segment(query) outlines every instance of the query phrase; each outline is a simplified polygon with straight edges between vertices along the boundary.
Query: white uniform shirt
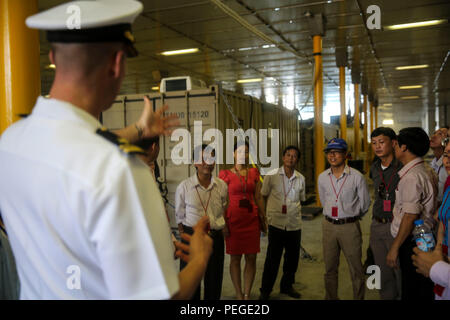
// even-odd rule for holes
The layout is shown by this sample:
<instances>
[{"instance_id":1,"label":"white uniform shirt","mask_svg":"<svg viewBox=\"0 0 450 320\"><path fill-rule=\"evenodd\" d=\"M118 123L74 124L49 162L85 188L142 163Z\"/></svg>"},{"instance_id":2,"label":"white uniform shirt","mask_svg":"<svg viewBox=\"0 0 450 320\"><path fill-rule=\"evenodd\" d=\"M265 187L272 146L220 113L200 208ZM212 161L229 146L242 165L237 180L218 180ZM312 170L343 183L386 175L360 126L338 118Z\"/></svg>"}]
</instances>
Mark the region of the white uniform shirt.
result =
<instances>
[{"instance_id":1,"label":"white uniform shirt","mask_svg":"<svg viewBox=\"0 0 450 320\"><path fill-rule=\"evenodd\" d=\"M441 203L443 199L444 189L444 187L448 174L443 164L443 156L441 156L438 160L435 156L435 159L434 157L431 163L431 166L436 173L438 177L438 190L437 199L438 203Z\"/></svg>"},{"instance_id":2,"label":"white uniform shirt","mask_svg":"<svg viewBox=\"0 0 450 320\"><path fill-rule=\"evenodd\" d=\"M211 230L221 230L225 227L224 212L228 203L228 187L226 183L220 179L213 177L211 182L206 190L199 182L196 174L180 183L176 190L175 201L176 221L178 225L180 223L193 228L205 213L204 209L207 205L210 194L211 196L207 209L207 214L209 218ZM200 202L199 195L201 199Z\"/></svg>"},{"instance_id":3,"label":"white uniform shirt","mask_svg":"<svg viewBox=\"0 0 450 320\"><path fill-rule=\"evenodd\" d=\"M301 211L301 201L305 201L305 193L306 186L304 176L295 170L293 175L289 178L286 176L284 167L274 170L264 177L261 193L263 196L268 197L266 210L268 222L271 225L277 228L288 231L293 231L301 229L302 224ZM287 207L287 214L282 214L282 207L284 203ZM283 197L286 192L286 204Z\"/></svg>"},{"instance_id":4,"label":"white uniform shirt","mask_svg":"<svg viewBox=\"0 0 450 320\"><path fill-rule=\"evenodd\" d=\"M0 140L0 206L16 261L20 282L20 299L167 299L179 290L178 274L173 257L173 247L170 230L159 191L146 165L135 156L123 154L117 146L94 132L102 125L88 113L66 102L39 97L32 113L29 117L14 124L4 133ZM82 287L77 290L77 279Z\"/></svg>"}]
</instances>

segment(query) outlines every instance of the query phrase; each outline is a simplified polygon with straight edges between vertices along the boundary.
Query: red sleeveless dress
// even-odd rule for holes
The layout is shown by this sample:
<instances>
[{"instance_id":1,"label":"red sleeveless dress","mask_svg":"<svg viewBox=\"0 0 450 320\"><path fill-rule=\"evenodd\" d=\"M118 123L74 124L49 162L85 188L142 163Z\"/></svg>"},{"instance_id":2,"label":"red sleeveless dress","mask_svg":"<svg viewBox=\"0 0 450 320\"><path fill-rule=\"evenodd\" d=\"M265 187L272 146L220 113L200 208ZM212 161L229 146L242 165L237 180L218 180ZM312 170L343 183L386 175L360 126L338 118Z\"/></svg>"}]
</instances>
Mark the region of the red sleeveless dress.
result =
<instances>
[{"instance_id":1,"label":"red sleeveless dress","mask_svg":"<svg viewBox=\"0 0 450 320\"><path fill-rule=\"evenodd\" d=\"M230 235L226 239L226 253L234 255L247 254L254 254L260 252L260 230L258 212L258 208L254 200L254 194L257 183L260 177L258 170L255 168L249 168L248 172L246 193L246 197L252 206L251 211L247 208L243 208L239 207L240 200L244 198L243 187L245 184L245 176L241 176L241 181L240 183L238 175L229 170L222 170L219 174L219 178L226 182L228 186L229 204L226 215L227 219L227 225Z\"/></svg>"}]
</instances>

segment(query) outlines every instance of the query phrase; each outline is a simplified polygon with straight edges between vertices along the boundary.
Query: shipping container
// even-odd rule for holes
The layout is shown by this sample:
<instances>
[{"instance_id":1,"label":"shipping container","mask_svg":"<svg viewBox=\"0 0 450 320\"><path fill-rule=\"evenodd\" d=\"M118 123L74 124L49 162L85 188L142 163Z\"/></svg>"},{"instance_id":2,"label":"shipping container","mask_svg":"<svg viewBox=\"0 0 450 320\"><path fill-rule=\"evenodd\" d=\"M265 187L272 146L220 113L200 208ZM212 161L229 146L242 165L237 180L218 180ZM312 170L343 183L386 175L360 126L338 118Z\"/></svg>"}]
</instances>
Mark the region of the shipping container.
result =
<instances>
[{"instance_id":1,"label":"shipping container","mask_svg":"<svg viewBox=\"0 0 450 320\"><path fill-rule=\"evenodd\" d=\"M209 144L211 140L202 137L208 129L218 129L223 138L223 147L222 154L216 152L217 160L222 159L222 164L217 164L213 174L217 176L220 170L232 167L231 163L226 165L226 154L233 154L233 144L227 149L226 144L226 129L238 129L237 121L244 131L251 128L256 130L258 137L257 150L260 148L259 138L261 129L267 129L267 139L268 151L267 155L272 156L271 143L275 135L274 129L279 129L279 146L277 150L279 162L271 165L282 166L281 155L283 148L289 145L295 145L301 148L298 112L263 102L253 97L225 90L220 94L217 86L212 86L206 89L199 89L188 91L179 91L163 93L151 93L147 94L155 111L165 104L169 105L169 114L176 114L180 122L179 129L187 129L183 132L177 131L182 137L176 141L171 141L171 137L162 137L160 141L160 153L157 161L160 168L161 180L165 182L168 190L167 201L168 199L167 209L172 227L176 227L174 212L174 197L177 185L182 181L195 173L195 167L191 164L192 152L195 136L200 137L201 142ZM103 113L101 118L104 126L110 129L120 129L137 121L144 105L143 94L118 96L112 107ZM188 152L175 155L171 152L186 139L190 139ZM201 121L201 130L196 130L201 133L196 135L195 121ZM187 158L182 164L176 163L182 161L183 156ZM226 100L232 111L228 110ZM255 163L259 164L258 158Z\"/></svg>"}]
</instances>

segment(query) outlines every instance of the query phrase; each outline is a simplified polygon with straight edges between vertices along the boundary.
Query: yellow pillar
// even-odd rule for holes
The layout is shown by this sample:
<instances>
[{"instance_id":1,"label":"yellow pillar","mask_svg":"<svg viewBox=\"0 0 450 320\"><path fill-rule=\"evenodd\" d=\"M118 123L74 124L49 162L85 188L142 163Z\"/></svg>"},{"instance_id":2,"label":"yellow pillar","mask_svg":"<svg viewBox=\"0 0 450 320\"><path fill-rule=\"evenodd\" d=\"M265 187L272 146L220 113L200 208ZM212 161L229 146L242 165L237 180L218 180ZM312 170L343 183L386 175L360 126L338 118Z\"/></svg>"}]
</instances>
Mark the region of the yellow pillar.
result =
<instances>
[{"instance_id":1,"label":"yellow pillar","mask_svg":"<svg viewBox=\"0 0 450 320\"><path fill-rule=\"evenodd\" d=\"M374 123L374 114L373 101L369 101L370 117L370 129L371 133L375 128ZM372 148L370 148L370 162L373 159L374 155Z\"/></svg>"},{"instance_id":2,"label":"yellow pillar","mask_svg":"<svg viewBox=\"0 0 450 320\"><path fill-rule=\"evenodd\" d=\"M325 160L323 151L324 147L323 120L323 80L322 57L322 36L316 35L313 38L313 50L315 62L315 71L314 100L314 139L315 145L314 149L315 153L315 169L316 195L316 204L320 207L320 201L318 191L318 183L317 183L319 174L325 170Z\"/></svg>"},{"instance_id":3,"label":"yellow pillar","mask_svg":"<svg viewBox=\"0 0 450 320\"><path fill-rule=\"evenodd\" d=\"M355 103L354 124L354 160L358 159L360 150L360 119L359 115L360 107L360 99L359 88L359 84L355 83L354 85Z\"/></svg>"},{"instance_id":4,"label":"yellow pillar","mask_svg":"<svg viewBox=\"0 0 450 320\"><path fill-rule=\"evenodd\" d=\"M370 121L371 131L373 131L376 127L375 128L374 114L374 110L373 101L369 101L370 109Z\"/></svg>"},{"instance_id":5,"label":"yellow pillar","mask_svg":"<svg viewBox=\"0 0 450 320\"><path fill-rule=\"evenodd\" d=\"M36 99L40 94L40 61L39 34L37 30L32 30L26 27L25 23L25 19L29 16L38 12L38 0L0 0L0 110L0 134L10 125L16 120L20 119L19 114L29 114L34 106Z\"/></svg>"},{"instance_id":6,"label":"yellow pillar","mask_svg":"<svg viewBox=\"0 0 450 320\"><path fill-rule=\"evenodd\" d=\"M346 112L345 95L345 67L341 66L340 68L339 66L339 79L340 99L341 113L340 118L341 134L341 138L345 140L347 139L347 116Z\"/></svg>"},{"instance_id":7,"label":"yellow pillar","mask_svg":"<svg viewBox=\"0 0 450 320\"><path fill-rule=\"evenodd\" d=\"M379 127L378 126L378 108L376 107L374 107L375 111L375 118L374 116L375 120L374 118L375 124L375 128Z\"/></svg>"},{"instance_id":8,"label":"yellow pillar","mask_svg":"<svg viewBox=\"0 0 450 320\"><path fill-rule=\"evenodd\" d=\"M364 115L363 140L363 151L364 151L366 155L365 167L365 171L367 174L369 167L369 161L368 161L370 153L368 146L368 118L367 114L368 110L367 105L368 101L368 97L365 93L365 95L363 95L363 109Z\"/></svg>"}]
</instances>

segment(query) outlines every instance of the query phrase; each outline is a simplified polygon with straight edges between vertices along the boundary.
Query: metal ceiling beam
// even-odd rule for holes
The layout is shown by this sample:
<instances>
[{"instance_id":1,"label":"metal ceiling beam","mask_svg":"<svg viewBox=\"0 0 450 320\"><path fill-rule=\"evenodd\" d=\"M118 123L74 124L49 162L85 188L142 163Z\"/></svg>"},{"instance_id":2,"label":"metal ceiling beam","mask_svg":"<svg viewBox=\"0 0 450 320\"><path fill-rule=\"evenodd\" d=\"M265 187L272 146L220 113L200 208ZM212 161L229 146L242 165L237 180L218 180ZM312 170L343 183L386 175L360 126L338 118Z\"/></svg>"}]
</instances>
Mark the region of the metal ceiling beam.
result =
<instances>
[{"instance_id":1,"label":"metal ceiling beam","mask_svg":"<svg viewBox=\"0 0 450 320\"><path fill-rule=\"evenodd\" d=\"M164 27L172 31L181 35L182 36L195 42L201 46L209 49L221 55L233 60L238 63L244 65L245 67L254 71L265 77L269 78L272 77L272 76L264 72L253 67L247 63L244 62L236 58L231 55L225 53L203 42L198 40L183 32L154 18L148 14L144 13L142 16L154 22L159 24ZM209 78L206 74L203 74L204 77ZM277 81L282 84L284 84L280 81Z\"/></svg>"},{"instance_id":2,"label":"metal ceiling beam","mask_svg":"<svg viewBox=\"0 0 450 320\"><path fill-rule=\"evenodd\" d=\"M274 40L267 36L245 20L239 16L239 19L236 18L235 14L230 13L230 16L236 20L242 25L250 31L254 33L259 36L259 32L260 33L267 37L270 42L276 45L280 48L290 52L299 57L305 59L312 67L312 61L307 54L301 51L292 44L281 32L274 28L272 24L259 15L255 9L251 7L246 4L241 0L236 0L236 2L252 13L252 14L268 28L278 36L288 47L278 43ZM231 11L235 13L232 9L228 8L226 12L224 9L226 6L219 0L209 0L216 4L220 3L219 7L227 13ZM336 87L339 87L338 83L327 74L328 73L323 72L323 75L335 84ZM296 7L305 5L293 5ZM285 7L291 7L290 5ZM326 2L321 2L322 4Z\"/></svg>"}]
</instances>

